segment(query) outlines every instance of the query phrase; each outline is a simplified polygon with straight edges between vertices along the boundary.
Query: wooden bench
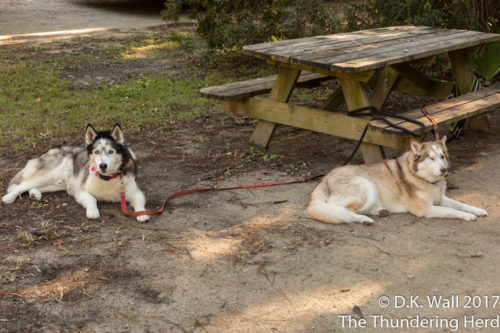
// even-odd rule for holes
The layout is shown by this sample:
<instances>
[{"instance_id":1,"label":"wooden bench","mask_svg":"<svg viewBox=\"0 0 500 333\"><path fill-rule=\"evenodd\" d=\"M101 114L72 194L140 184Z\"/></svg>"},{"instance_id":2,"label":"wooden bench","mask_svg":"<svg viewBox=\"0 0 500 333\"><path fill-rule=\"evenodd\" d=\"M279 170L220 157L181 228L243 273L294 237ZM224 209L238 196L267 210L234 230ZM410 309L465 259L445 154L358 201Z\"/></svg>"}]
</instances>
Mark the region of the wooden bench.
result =
<instances>
[{"instance_id":1,"label":"wooden bench","mask_svg":"<svg viewBox=\"0 0 500 333\"><path fill-rule=\"evenodd\" d=\"M346 138L358 140L369 119L351 117L343 113L326 111L321 109L304 106L291 105L284 101L276 101L265 97L248 95L264 91L263 87L250 89L244 92L240 89L225 91L221 88L208 93L204 90L204 96L213 98L224 99L224 104L226 111L236 114L269 122L277 122L281 124ZM465 119L469 119L470 127L477 129L487 130L488 122L482 120L488 110L500 108L500 83L481 89L477 92L467 94L426 106L426 110L434 117L439 124L443 125ZM369 129L364 139L366 143L403 150L409 149L409 141L415 138L380 121L369 121ZM419 108L400 114L421 121L424 125L427 132L432 130L432 125ZM419 130L417 125L394 118L388 117L390 121L413 131ZM269 85L264 92L269 91ZM214 87L205 89L214 89Z\"/></svg>"},{"instance_id":2,"label":"wooden bench","mask_svg":"<svg viewBox=\"0 0 500 333\"><path fill-rule=\"evenodd\" d=\"M429 105L425 107L428 112L436 121L440 125L447 125L457 121L476 117L490 110L500 107L500 82L491 86L483 88L476 92L464 94L464 95ZM371 130L393 136L408 136L408 134L398 129L393 128L381 121L371 121L368 126ZM425 132L431 131L433 127L431 122L425 116L420 109L417 109L399 114L422 122L425 126ZM419 126L413 123L389 117L392 122L411 131L417 131Z\"/></svg>"},{"instance_id":3,"label":"wooden bench","mask_svg":"<svg viewBox=\"0 0 500 333\"><path fill-rule=\"evenodd\" d=\"M223 101L236 100L240 100L270 92L276 80L277 75L272 75L272 76L237 82L223 85L204 88L200 90L201 95L208 98L218 99ZM333 79L333 77L327 75L303 71L297 81L296 86L303 87L313 87L318 85L325 80Z\"/></svg>"}]
</instances>

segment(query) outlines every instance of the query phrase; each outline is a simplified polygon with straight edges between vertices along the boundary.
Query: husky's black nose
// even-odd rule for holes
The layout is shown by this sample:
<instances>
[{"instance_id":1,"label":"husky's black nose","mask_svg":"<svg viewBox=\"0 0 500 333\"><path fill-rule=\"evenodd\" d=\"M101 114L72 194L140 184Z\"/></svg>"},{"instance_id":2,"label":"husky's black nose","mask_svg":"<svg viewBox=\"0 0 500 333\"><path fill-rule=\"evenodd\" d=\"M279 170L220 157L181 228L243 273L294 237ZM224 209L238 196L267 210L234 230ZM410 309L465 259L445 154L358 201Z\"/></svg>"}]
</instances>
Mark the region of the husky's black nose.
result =
<instances>
[{"instance_id":1,"label":"husky's black nose","mask_svg":"<svg viewBox=\"0 0 500 333\"><path fill-rule=\"evenodd\" d=\"M447 174L448 170L448 168L441 168L440 170L443 175Z\"/></svg>"},{"instance_id":2,"label":"husky's black nose","mask_svg":"<svg viewBox=\"0 0 500 333\"><path fill-rule=\"evenodd\" d=\"M107 164L103 163L99 164L99 167L103 172L106 171L107 167Z\"/></svg>"}]
</instances>

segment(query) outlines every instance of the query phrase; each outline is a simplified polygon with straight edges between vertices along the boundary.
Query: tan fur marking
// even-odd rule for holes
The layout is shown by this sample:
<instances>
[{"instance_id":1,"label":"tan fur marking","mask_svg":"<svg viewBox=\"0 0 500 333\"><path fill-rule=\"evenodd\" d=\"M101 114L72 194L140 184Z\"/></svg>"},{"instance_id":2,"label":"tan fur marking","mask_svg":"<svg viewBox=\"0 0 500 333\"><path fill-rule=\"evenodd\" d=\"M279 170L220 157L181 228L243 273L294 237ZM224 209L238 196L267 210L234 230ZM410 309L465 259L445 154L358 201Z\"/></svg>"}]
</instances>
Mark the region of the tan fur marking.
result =
<instances>
[{"instance_id":1,"label":"tan fur marking","mask_svg":"<svg viewBox=\"0 0 500 333\"><path fill-rule=\"evenodd\" d=\"M397 172L397 177L400 181L400 183L402 186L402 192L406 193L407 194L412 198L416 190L414 185L408 181L405 175L401 165L398 158L397 160L396 158Z\"/></svg>"},{"instance_id":2,"label":"tan fur marking","mask_svg":"<svg viewBox=\"0 0 500 333\"><path fill-rule=\"evenodd\" d=\"M423 161L429 157L429 152L427 149L423 149L423 151L421 155L417 156L413 162L413 166L412 171L417 171L418 169L418 164Z\"/></svg>"}]
</instances>

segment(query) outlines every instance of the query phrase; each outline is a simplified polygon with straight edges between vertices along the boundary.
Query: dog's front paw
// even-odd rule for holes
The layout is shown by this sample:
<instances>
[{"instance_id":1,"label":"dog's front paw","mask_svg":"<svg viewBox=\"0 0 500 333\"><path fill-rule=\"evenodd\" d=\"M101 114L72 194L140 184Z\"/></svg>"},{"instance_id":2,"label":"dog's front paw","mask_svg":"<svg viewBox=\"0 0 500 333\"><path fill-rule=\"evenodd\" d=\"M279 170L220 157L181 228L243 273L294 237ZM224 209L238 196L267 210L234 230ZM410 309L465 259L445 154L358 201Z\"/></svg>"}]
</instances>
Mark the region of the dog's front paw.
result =
<instances>
[{"instance_id":1,"label":"dog's front paw","mask_svg":"<svg viewBox=\"0 0 500 333\"><path fill-rule=\"evenodd\" d=\"M35 199L36 200L41 200L42 196L41 192L37 189L32 189L30 190L29 191L29 196Z\"/></svg>"},{"instance_id":2,"label":"dog's front paw","mask_svg":"<svg viewBox=\"0 0 500 333\"><path fill-rule=\"evenodd\" d=\"M460 217L464 220L469 221L473 221L477 219L477 216L473 214L467 213L465 213Z\"/></svg>"},{"instance_id":3,"label":"dog's front paw","mask_svg":"<svg viewBox=\"0 0 500 333\"><path fill-rule=\"evenodd\" d=\"M374 220L367 216L361 215L362 216L358 218L356 222L363 224L370 224L374 223Z\"/></svg>"},{"instance_id":4,"label":"dog's front paw","mask_svg":"<svg viewBox=\"0 0 500 333\"><path fill-rule=\"evenodd\" d=\"M16 193L10 192L2 197L2 202L4 202L6 204L11 204L15 201L17 197Z\"/></svg>"},{"instance_id":5,"label":"dog's front paw","mask_svg":"<svg viewBox=\"0 0 500 333\"><path fill-rule=\"evenodd\" d=\"M88 219L96 219L100 217L99 211L97 207L93 206L95 207L89 206L91 207L87 207L86 211L86 215Z\"/></svg>"},{"instance_id":6,"label":"dog's front paw","mask_svg":"<svg viewBox=\"0 0 500 333\"><path fill-rule=\"evenodd\" d=\"M483 216L487 216L488 215L486 211L480 208L476 207L472 207L471 211L470 212L475 215L479 217Z\"/></svg>"},{"instance_id":7,"label":"dog's front paw","mask_svg":"<svg viewBox=\"0 0 500 333\"><path fill-rule=\"evenodd\" d=\"M142 216L137 216L137 221L142 223L147 222L150 218L150 216L146 215L140 215Z\"/></svg>"}]
</instances>

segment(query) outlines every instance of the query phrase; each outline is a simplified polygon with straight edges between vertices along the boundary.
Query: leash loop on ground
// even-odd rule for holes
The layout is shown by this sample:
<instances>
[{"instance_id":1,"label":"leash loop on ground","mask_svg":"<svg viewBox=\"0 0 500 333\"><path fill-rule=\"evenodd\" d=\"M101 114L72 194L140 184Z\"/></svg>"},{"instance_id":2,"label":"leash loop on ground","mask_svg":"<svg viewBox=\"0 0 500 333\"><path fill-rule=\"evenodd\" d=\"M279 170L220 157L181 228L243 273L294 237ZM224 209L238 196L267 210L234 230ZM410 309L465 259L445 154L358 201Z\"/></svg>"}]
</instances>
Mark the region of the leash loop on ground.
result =
<instances>
[{"instance_id":1,"label":"leash loop on ground","mask_svg":"<svg viewBox=\"0 0 500 333\"><path fill-rule=\"evenodd\" d=\"M160 209L156 210L148 210L133 212L129 212L127 208L126 198L125 191L121 191L120 195L121 207L124 214L131 217L136 217L144 215L152 216L161 214L164 210L168 201L169 201L176 197L197 193L213 191L221 191L239 189L244 189L275 186L294 184L301 183L305 183L313 180L311 179L299 179L294 181L282 182L278 182L263 184L245 185L241 185L221 188L215 187L192 189L181 190L170 195L165 199Z\"/></svg>"}]
</instances>

